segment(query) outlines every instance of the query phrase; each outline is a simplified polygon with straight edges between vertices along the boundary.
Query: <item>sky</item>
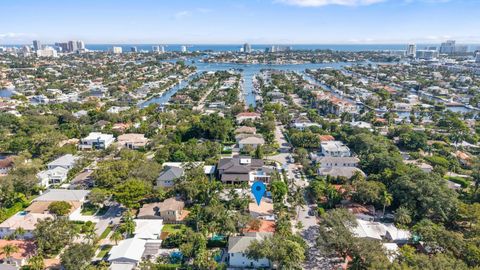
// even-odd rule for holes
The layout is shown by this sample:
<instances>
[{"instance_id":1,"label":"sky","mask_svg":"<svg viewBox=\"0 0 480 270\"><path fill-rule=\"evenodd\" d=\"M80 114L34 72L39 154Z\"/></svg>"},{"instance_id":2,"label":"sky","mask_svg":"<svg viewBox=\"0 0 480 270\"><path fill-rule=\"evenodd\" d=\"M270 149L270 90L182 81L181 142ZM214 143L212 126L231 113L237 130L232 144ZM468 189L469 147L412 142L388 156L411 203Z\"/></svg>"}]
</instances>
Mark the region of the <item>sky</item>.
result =
<instances>
[{"instance_id":1,"label":"sky","mask_svg":"<svg viewBox=\"0 0 480 270\"><path fill-rule=\"evenodd\" d=\"M151 44L240 44L246 42L257 44L371 44L438 43L447 39L454 39L461 43L480 43L480 0L128 0L83 0L79 1L61 0L11 0L0 2L0 44L29 44L32 40L37 39L45 43L70 40L83 40L88 44L113 44L117 43L134 44L146 43Z\"/></svg>"}]
</instances>

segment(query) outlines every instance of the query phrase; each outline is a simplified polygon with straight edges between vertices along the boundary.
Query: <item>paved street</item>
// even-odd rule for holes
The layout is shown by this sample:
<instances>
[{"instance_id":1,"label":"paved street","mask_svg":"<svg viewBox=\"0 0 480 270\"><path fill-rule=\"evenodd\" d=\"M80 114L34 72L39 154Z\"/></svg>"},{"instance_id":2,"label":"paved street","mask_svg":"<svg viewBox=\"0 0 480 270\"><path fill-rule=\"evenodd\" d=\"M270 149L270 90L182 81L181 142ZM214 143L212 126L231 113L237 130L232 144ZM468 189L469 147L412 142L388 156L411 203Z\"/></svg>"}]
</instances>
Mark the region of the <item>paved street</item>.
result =
<instances>
[{"instance_id":1,"label":"paved street","mask_svg":"<svg viewBox=\"0 0 480 270\"><path fill-rule=\"evenodd\" d=\"M294 231L299 233L304 238L308 245L307 254L307 258L303 266L304 269L334 269L333 264L325 257L321 255L321 251L316 248L316 240L318 236L318 228L316 216L309 215L309 210L316 206L308 203L302 207L297 207L297 215L295 220L292 220L292 227ZM297 164L287 162L287 157L292 155L293 150L283 134L284 127L279 123L277 123L275 131L275 138L280 146L279 154L267 157L282 164L282 166L286 166L288 179L293 179L294 185L305 189L310 183L299 173ZM295 226L299 220L303 226L298 232ZM305 201L308 202L307 198L305 193Z\"/></svg>"},{"instance_id":2,"label":"paved street","mask_svg":"<svg viewBox=\"0 0 480 270\"><path fill-rule=\"evenodd\" d=\"M120 222L120 214L122 211L122 209L119 204L111 204L109 209L108 210L103 216L99 217L99 222L95 224L96 233L99 237L107 227L111 224L119 224Z\"/></svg>"}]
</instances>

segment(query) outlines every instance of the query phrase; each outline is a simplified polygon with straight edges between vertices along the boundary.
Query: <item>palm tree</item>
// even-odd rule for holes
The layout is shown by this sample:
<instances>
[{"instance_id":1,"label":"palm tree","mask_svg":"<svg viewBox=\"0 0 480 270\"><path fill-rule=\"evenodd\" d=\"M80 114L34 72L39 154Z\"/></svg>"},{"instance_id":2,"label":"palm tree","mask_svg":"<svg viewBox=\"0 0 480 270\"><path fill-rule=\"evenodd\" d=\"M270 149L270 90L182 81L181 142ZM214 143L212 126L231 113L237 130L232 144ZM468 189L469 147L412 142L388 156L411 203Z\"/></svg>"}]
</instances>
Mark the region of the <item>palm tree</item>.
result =
<instances>
[{"instance_id":1,"label":"palm tree","mask_svg":"<svg viewBox=\"0 0 480 270\"><path fill-rule=\"evenodd\" d=\"M93 245L94 241L95 243L96 237L95 229L91 229L87 230L84 234L85 236L85 239L89 240Z\"/></svg>"},{"instance_id":2,"label":"palm tree","mask_svg":"<svg viewBox=\"0 0 480 270\"><path fill-rule=\"evenodd\" d=\"M135 222L133 221L133 217L129 209L125 213L124 218L124 222L122 226L122 228L125 232L129 236L133 234L135 229Z\"/></svg>"},{"instance_id":3,"label":"palm tree","mask_svg":"<svg viewBox=\"0 0 480 270\"><path fill-rule=\"evenodd\" d=\"M20 237L20 238L23 237L26 232L24 228L20 227L19 227L15 230L14 235L15 233L15 238Z\"/></svg>"},{"instance_id":4,"label":"palm tree","mask_svg":"<svg viewBox=\"0 0 480 270\"><path fill-rule=\"evenodd\" d=\"M0 254L4 254L6 258L7 264L10 260L12 255L20 250L19 249L17 246L16 246L12 244L7 244L2 248L2 252L0 252Z\"/></svg>"},{"instance_id":5,"label":"palm tree","mask_svg":"<svg viewBox=\"0 0 480 270\"><path fill-rule=\"evenodd\" d=\"M34 256L33 256L28 259L28 265L29 269L34 270L41 270L45 269L44 259L42 255L38 254Z\"/></svg>"},{"instance_id":6,"label":"palm tree","mask_svg":"<svg viewBox=\"0 0 480 270\"><path fill-rule=\"evenodd\" d=\"M388 193L387 191L383 191L383 192L381 196L381 201L383 206L383 210L382 215L383 217L385 214L385 208L388 206L390 206L393 200L393 198L392 194Z\"/></svg>"},{"instance_id":7,"label":"palm tree","mask_svg":"<svg viewBox=\"0 0 480 270\"><path fill-rule=\"evenodd\" d=\"M111 235L110 240L116 241L115 242L116 246L117 245L119 240L120 242L123 238L123 235L117 230Z\"/></svg>"}]
</instances>

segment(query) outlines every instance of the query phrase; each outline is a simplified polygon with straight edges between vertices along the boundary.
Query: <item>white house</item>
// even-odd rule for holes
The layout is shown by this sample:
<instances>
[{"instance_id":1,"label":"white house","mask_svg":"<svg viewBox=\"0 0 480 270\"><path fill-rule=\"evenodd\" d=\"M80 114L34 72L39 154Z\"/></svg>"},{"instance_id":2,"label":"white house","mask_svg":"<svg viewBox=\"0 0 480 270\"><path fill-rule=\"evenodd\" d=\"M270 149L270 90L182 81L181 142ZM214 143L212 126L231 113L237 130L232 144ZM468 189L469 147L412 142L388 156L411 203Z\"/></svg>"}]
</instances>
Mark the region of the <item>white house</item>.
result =
<instances>
[{"instance_id":1,"label":"white house","mask_svg":"<svg viewBox=\"0 0 480 270\"><path fill-rule=\"evenodd\" d=\"M83 150L86 149L105 149L112 144L115 140L114 136L111 134L105 134L98 132L91 132L88 136L80 140L79 148Z\"/></svg>"},{"instance_id":2,"label":"white house","mask_svg":"<svg viewBox=\"0 0 480 270\"><path fill-rule=\"evenodd\" d=\"M62 167L54 167L56 168L41 171L37 174L37 178L39 181L40 186L48 188L51 185L59 184L66 180L68 175L69 170Z\"/></svg>"},{"instance_id":3,"label":"white house","mask_svg":"<svg viewBox=\"0 0 480 270\"><path fill-rule=\"evenodd\" d=\"M325 156L332 157L330 156L337 157L350 157L351 155L350 149L340 141L322 141L321 144L321 153Z\"/></svg>"},{"instance_id":4,"label":"white house","mask_svg":"<svg viewBox=\"0 0 480 270\"><path fill-rule=\"evenodd\" d=\"M163 220L161 219L135 219L134 221L136 225L135 228L134 234L134 238L136 238L146 240L156 240L160 239L161 232L163 227Z\"/></svg>"},{"instance_id":5,"label":"white house","mask_svg":"<svg viewBox=\"0 0 480 270\"><path fill-rule=\"evenodd\" d=\"M340 167L357 167L358 164L360 160L356 157L346 157L326 156L314 156L315 162L319 164L321 168Z\"/></svg>"},{"instance_id":6,"label":"white house","mask_svg":"<svg viewBox=\"0 0 480 270\"><path fill-rule=\"evenodd\" d=\"M237 123L241 123L246 120L250 120L255 121L255 120L260 118L262 116L258 113L252 112L243 112L236 115L236 121Z\"/></svg>"},{"instance_id":7,"label":"white house","mask_svg":"<svg viewBox=\"0 0 480 270\"><path fill-rule=\"evenodd\" d=\"M257 260L249 259L245 253L250 244L254 240L260 241L266 237L273 235L272 233L248 233L244 236L233 236L229 238L228 249L229 267L248 268L265 268L270 267L271 263L268 259L264 258Z\"/></svg>"},{"instance_id":8,"label":"white house","mask_svg":"<svg viewBox=\"0 0 480 270\"><path fill-rule=\"evenodd\" d=\"M54 169L58 167L61 167L68 170L72 169L75 165L75 164L79 159L79 157L71 154L67 154L62 156L47 164L47 168L50 170Z\"/></svg>"},{"instance_id":9,"label":"white house","mask_svg":"<svg viewBox=\"0 0 480 270\"><path fill-rule=\"evenodd\" d=\"M110 269L134 269L138 264L141 260L145 249L146 240L135 238L131 238L124 240L120 241L117 246L113 246L109 253L108 261L111 263Z\"/></svg>"}]
</instances>

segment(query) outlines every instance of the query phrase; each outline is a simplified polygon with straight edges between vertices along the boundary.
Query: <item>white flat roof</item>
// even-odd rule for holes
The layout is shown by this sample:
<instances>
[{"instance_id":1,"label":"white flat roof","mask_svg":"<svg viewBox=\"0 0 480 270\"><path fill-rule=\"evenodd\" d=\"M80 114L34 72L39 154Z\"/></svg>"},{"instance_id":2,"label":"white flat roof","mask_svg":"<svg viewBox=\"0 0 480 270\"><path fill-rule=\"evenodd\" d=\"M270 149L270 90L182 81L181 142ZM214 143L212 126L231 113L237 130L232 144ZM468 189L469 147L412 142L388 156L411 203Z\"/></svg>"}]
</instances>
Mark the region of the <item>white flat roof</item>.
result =
<instances>
[{"instance_id":1,"label":"white flat roof","mask_svg":"<svg viewBox=\"0 0 480 270\"><path fill-rule=\"evenodd\" d=\"M142 239L132 238L120 241L118 245L113 247L112 248L109 253L110 255L108 259L110 261L118 259L124 258L135 261L140 261L142 256L145 249L145 245L146 241Z\"/></svg>"}]
</instances>

